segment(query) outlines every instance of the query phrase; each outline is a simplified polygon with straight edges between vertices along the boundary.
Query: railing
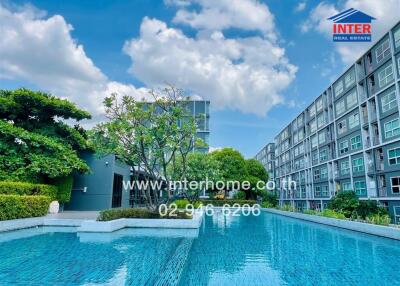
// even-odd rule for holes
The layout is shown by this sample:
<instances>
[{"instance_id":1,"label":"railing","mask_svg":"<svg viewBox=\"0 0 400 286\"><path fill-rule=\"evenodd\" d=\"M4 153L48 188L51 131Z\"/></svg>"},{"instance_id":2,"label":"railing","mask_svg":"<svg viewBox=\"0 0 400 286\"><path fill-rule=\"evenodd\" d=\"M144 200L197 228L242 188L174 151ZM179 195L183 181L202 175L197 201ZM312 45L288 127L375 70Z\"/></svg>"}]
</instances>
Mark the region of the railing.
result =
<instances>
[{"instance_id":1,"label":"railing","mask_svg":"<svg viewBox=\"0 0 400 286\"><path fill-rule=\"evenodd\" d=\"M380 187L379 190L379 197L385 197L387 196L387 192L386 187Z\"/></svg>"}]
</instances>

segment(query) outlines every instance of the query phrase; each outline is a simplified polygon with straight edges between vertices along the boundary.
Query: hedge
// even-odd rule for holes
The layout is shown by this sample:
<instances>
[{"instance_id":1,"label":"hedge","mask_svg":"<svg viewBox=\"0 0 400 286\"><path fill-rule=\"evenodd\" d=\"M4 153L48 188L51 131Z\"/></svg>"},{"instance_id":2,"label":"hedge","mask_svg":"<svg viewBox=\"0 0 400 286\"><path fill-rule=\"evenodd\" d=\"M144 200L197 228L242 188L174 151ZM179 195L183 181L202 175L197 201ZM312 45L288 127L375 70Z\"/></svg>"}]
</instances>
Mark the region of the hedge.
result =
<instances>
[{"instance_id":1,"label":"hedge","mask_svg":"<svg viewBox=\"0 0 400 286\"><path fill-rule=\"evenodd\" d=\"M0 195L24 195L29 196L40 195L49 197L53 200L57 199L57 194L58 188L52 185L38 184L23 182L4 181L0 181Z\"/></svg>"},{"instance_id":2,"label":"hedge","mask_svg":"<svg viewBox=\"0 0 400 286\"><path fill-rule=\"evenodd\" d=\"M68 175L70 176L56 178L50 180L50 183L56 186L58 190L57 195L57 200L61 203L66 203L70 201L72 188L73 186L73 175Z\"/></svg>"},{"instance_id":3,"label":"hedge","mask_svg":"<svg viewBox=\"0 0 400 286\"><path fill-rule=\"evenodd\" d=\"M47 215L49 206L51 200L48 196L36 196L4 195L0 195L0 221L5 220L9 220L22 218L37 217Z\"/></svg>"},{"instance_id":4,"label":"hedge","mask_svg":"<svg viewBox=\"0 0 400 286\"><path fill-rule=\"evenodd\" d=\"M101 211L97 220L100 221L108 221L123 218L134 218L157 219L161 218L166 219L190 219L193 217L189 213L181 211L176 211L177 216L160 216L159 212L147 209L141 208L123 208L119 209L113 209Z\"/></svg>"},{"instance_id":5,"label":"hedge","mask_svg":"<svg viewBox=\"0 0 400 286\"><path fill-rule=\"evenodd\" d=\"M221 207L225 204L227 204L231 206L234 204L238 204L241 206L245 204L252 206L257 203L255 200L241 200L231 199L228 199L224 200L201 200L203 206L208 206L206 205L210 204L217 207Z\"/></svg>"}]
</instances>

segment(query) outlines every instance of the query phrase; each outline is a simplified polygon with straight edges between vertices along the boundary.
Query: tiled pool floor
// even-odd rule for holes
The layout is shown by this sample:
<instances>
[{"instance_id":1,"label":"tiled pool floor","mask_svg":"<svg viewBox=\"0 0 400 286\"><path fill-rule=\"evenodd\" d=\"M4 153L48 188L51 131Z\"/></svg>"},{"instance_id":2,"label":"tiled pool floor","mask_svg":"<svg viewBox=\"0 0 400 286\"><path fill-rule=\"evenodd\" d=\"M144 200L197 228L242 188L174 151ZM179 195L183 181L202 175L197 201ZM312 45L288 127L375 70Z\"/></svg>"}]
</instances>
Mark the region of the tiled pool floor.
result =
<instances>
[{"instance_id":1,"label":"tiled pool floor","mask_svg":"<svg viewBox=\"0 0 400 286\"><path fill-rule=\"evenodd\" d=\"M400 285L400 242L319 225L263 212L259 217L250 216L226 217L219 213L211 217L206 217L198 236L184 230L167 230L159 231L139 229L124 230L110 234L90 234L90 236L78 235L65 229L63 233L56 229L39 228L4 234L0 242L0 285L183 285L344 285Z\"/></svg>"}]
</instances>

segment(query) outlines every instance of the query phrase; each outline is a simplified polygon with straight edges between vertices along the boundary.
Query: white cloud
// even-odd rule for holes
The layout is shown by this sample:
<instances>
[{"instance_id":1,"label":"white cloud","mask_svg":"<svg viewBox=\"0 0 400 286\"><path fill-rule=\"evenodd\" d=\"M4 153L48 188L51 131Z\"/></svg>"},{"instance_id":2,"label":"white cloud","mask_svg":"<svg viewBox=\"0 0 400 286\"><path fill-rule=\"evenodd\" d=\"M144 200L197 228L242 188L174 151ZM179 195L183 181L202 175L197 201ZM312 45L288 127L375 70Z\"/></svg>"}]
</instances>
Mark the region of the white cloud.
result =
<instances>
[{"instance_id":1,"label":"white cloud","mask_svg":"<svg viewBox=\"0 0 400 286\"><path fill-rule=\"evenodd\" d=\"M76 103L79 107L84 108L96 115L103 113L102 102L103 98L113 92L118 91L133 94L139 97L146 95L143 89L137 89L133 86L109 81L107 78L85 53L83 46L77 43L71 36L72 26L68 24L62 16L58 15L46 18L45 13L31 6L18 7L12 11L0 4L0 25L1 29L0 46L0 78L25 80L37 86L41 89L62 97L67 98Z\"/></svg>"},{"instance_id":2,"label":"white cloud","mask_svg":"<svg viewBox=\"0 0 400 286\"><path fill-rule=\"evenodd\" d=\"M373 40L377 40L395 24L399 20L400 2L399 0L387 0L383 1L369 0L349 0L340 3L343 4L339 7L323 2L319 3L310 13L309 17L306 21L302 23L301 28L302 32L307 32L311 30L315 30L329 38L332 38L332 22L326 19L343 10L351 8L360 10L376 18L372 25L373 33ZM363 52L371 46L371 43L334 43L337 52L345 64L350 64L356 60Z\"/></svg>"},{"instance_id":3,"label":"white cloud","mask_svg":"<svg viewBox=\"0 0 400 286\"><path fill-rule=\"evenodd\" d=\"M141 24L140 36L125 43L124 50L132 59L130 73L149 86L157 86L166 82L174 84L191 92L212 100L213 107L220 108L231 108L245 112L263 115L273 106L283 102L281 92L288 87L294 78L297 68L289 63L285 55L285 51L272 41L261 37L226 39L221 31L200 31L195 38L188 37L178 29L170 28L163 22L156 19L145 18Z\"/></svg>"},{"instance_id":4,"label":"white cloud","mask_svg":"<svg viewBox=\"0 0 400 286\"><path fill-rule=\"evenodd\" d=\"M237 28L247 30L259 31L269 37L275 37L274 24L274 16L269 10L268 6L256 0L189 0L185 1L177 0L168 1L182 3L183 1L186 5L180 7L175 16L173 21L176 23L181 23L189 25L196 29L221 30L232 28ZM199 11L195 10L194 6L200 6Z\"/></svg>"},{"instance_id":5,"label":"white cloud","mask_svg":"<svg viewBox=\"0 0 400 286\"><path fill-rule=\"evenodd\" d=\"M296 11L294 12L301 12L305 10L306 6L306 2L299 2L297 6L296 6L294 10Z\"/></svg>"}]
</instances>

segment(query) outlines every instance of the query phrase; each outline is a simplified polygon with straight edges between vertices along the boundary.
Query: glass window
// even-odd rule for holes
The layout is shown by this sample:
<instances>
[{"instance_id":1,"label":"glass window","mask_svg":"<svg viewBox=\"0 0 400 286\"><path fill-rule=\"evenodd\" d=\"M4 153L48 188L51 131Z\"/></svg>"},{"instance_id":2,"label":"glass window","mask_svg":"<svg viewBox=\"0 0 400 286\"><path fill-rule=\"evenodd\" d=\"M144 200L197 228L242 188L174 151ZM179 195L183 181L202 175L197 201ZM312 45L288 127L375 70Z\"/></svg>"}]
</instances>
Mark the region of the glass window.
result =
<instances>
[{"instance_id":1,"label":"glass window","mask_svg":"<svg viewBox=\"0 0 400 286\"><path fill-rule=\"evenodd\" d=\"M328 190L328 186L322 186L321 191L322 198L323 197L328 197L329 193Z\"/></svg>"},{"instance_id":2,"label":"glass window","mask_svg":"<svg viewBox=\"0 0 400 286\"><path fill-rule=\"evenodd\" d=\"M382 111L385 112L393 108L397 107L396 92L397 91L393 90L392 91L385 95L381 97L381 99Z\"/></svg>"},{"instance_id":3,"label":"glass window","mask_svg":"<svg viewBox=\"0 0 400 286\"><path fill-rule=\"evenodd\" d=\"M323 150L321 150L319 154L320 159L321 163L322 161L326 161L328 159L327 150L325 149Z\"/></svg>"},{"instance_id":4,"label":"glass window","mask_svg":"<svg viewBox=\"0 0 400 286\"><path fill-rule=\"evenodd\" d=\"M399 120L398 118L393 120L392 120L384 124L385 138L390 138L396 136L400 134Z\"/></svg>"},{"instance_id":5,"label":"glass window","mask_svg":"<svg viewBox=\"0 0 400 286\"><path fill-rule=\"evenodd\" d=\"M343 154L349 151L349 147L348 142L349 141L345 140L339 143L339 150L340 154Z\"/></svg>"},{"instance_id":6,"label":"glass window","mask_svg":"<svg viewBox=\"0 0 400 286\"><path fill-rule=\"evenodd\" d=\"M345 87L347 88L351 86L355 81L355 75L354 70L349 71L347 74L346 74L344 79L345 83Z\"/></svg>"},{"instance_id":7,"label":"glass window","mask_svg":"<svg viewBox=\"0 0 400 286\"><path fill-rule=\"evenodd\" d=\"M319 180L320 178L320 170L319 169L315 169L314 172L314 180Z\"/></svg>"},{"instance_id":8,"label":"glass window","mask_svg":"<svg viewBox=\"0 0 400 286\"><path fill-rule=\"evenodd\" d=\"M350 139L351 145L351 150L353 150L361 148L361 137L362 136L358 135L356 136L355 136Z\"/></svg>"},{"instance_id":9,"label":"glass window","mask_svg":"<svg viewBox=\"0 0 400 286\"><path fill-rule=\"evenodd\" d=\"M393 68L392 64L390 64L378 73L379 87L382 88L389 84L394 79L393 72Z\"/></svg>"},{"instance_id":10,"label":"glass window","mask_svg":"<svg viewBox=\"0 0 400 286\"><path fill-rule=\"evenodd\" d=\"M297 121L297 125L299 126L303 124L303 116L302 115L298 117Z\"/></svg>"},{"instance_id":11,"label":"glass window","mask_svg":"<svg viewBox=\"0 0 400 286\"><path fill-rule=\"evenodd\" d=\"M311 140L311 147L313 148L318 146L318 137L315 135L314 135Z\"/></svg>"},{"instance_id":12,"label":"glass window","mask_svg":"<svg viewBox=\"0 0 400 286\"><path fill-rule=\"evenodd\" d=\"M316 131L317 129L317 127L316 120L314 119L310 121L310 132L312 133Z\"/></svg>"},{"instance_id":13,"label":"glass window","mask_svg":"<svg viewBox=\"0 0 400 286\"><path fill-rule=\"evenodd\" d=\"M342 120L342 121L338 123L338 134L342 134L346 132L347 130L346 120Z\"/></svg>"},{"instance_id":14,"label":"glass window","mask_svg":"<svg viewBox=\"0 0 400 286\"><path fill-rule=\"evenodd\" d=\"M318 128L322 127L325 123L325 118L324 113L321 113L317 118L317 122Z\"/></svg>"},{"instance_id":15,"label":"glass window","mask_svg":"<svg viewBox=\"0 0 400 286\"><path fill-rule=\"evenodd\" d=\"M323 101L322 97L320 98L316 101L316 105L317 111L321 111L323 108Z\"/></svg>"},{"instance_id":16,"label":"glass window","mask_svg":"<svg viewBox=\"0 0 400 286\"><path fill-rule=\"evenodd\" d=\"M400 177L391 177L391 188L393 193L399 193L400 191Z\"/></svg>"},{"instance_id":17,"label":"glass window","mask_svg":"<svg viewBox=\"0 0 400 286\"><path fill-rule=\"evenodd\" d=\"M309 108L309 116L312 117L314 116L316 112L315 110L315 106L313 103Z\"/></svg>"},{"instance_id":18,"label":"glass window","mask_svg":"<svg viewBox=\"0 0 400 286\"><path fill-rule=\"evenodd\" d=\"M304 139L304 130L302 129L301 128L298 132L298 137L299 141Z\"/></svg>"},{"instance_id":19,"label":"glass window","mask_svg":"<svg viewBox=\"0 0 400 286\"><path fill-rule=\"evenodd\" d=\"M347 95L346 100L348 110L349 109L355 106L355 104L356 106L358 101L357 97L357 93L355 89L354 91Z\"/></svg>"},{"instance_id":20,"label":"glass window","mask_svg":"<svg viewBox=\"0 0 400 286\"><path fill-rule=\"evenodd\" d=\"M320 171L320 178L323 179L327 179L328 177L328 171L326 167L325 168L321 168Z\"/></svg>"},{"instance_id":21,"label":"glass window","mask_svg":"<svg viewBox=\"0 0 400 286\"><path fill-rule=\"evenodd\" d=\"M341 80L337 82L334 86L334 92L336 97L337 97L342 93L344 88L343 87L343 83Z\"/></svg>"},{"instance_id":22,"label":"glass window","mask_svg":"<svg viewBox=\"0 0 400 286\"><path fill-rule=\"evenodd\" d=\"M400 28L398 28L394 33L393 35L394 37L395 48L399 48L400 46Z\"/></svg>"},{"instance_id":23,"label":"glass window","mask_svg":"<svg viewBox=\"0 0 400 286\"><path fill-rule=\"evenodd\" d=\"M325 134L324 132L320 132L318 135L318 140L320 145L321 144L325 143L326 137L325 138Z\"/></svg>"},{"instance_id":24,"label":"glass window","mask_svg":"<svg viewBox=\"0 0 400 286\"><path fill-rule=\"evenodd\" d=\"M389 165L396 165L400 164L400 148L394 148L396 149L392 149L388 150L388 157Z\"/></svg>"},{"instance_id":25,"label":"glass window","mask_svg":"<svg viewBox=\"0 0 400 286\"><path fill-rule=\"evenodd\" d=\"M366 185L365 181L355 181L354 184L354 190L358 196L365 196L366 194Z\"/></svg>"},{"instance_id":26,"label":"glass window","mask_svg":"<svg viewBox=\"0 0 400 286\"><path fill-rule=\"evenodd\" d=\"M342 187L343 191L351 191L352 189L351 183L349 182L344 182L346 183L342 183Z\"/></svg>"},{"instance_id":27,"label":"glass window","mask_svg":"<svg viewBox=\"0 0 400 286\"><path fill-rule=\"evenodd\" d=\"M344 99L343 99L339 101L335 104L336 114L336 116L338 116L344 113L345 111L345 106Z\"/></svg>"},{"instance_id":28,"label":"glass window","mask_svg":"<svg viewBox=\"0 0 400 286\"><path fill-rule=\"evenodd\" d=\"M314 191L315 198L316 197L321 197L321 187L319 186L315 186Z\"/></svg>"},{"instance_id":29,"label":"glass window","mask_svg":"<svg viewBox=\"0 0 400 286\"><path fill-rule=\"evenodd\" d=\"M364 161L362 157L354 159L353 158L352 163L353 173L362 172L364 169Z\"/></svg>"},{"instance_id":30,"label":"glass window","mask_svg":"<svg viewBox=\"0 0 400 286\"><path fill-rule=\"evenodd\" d=\"M357 113L354 114L349 117L349 128L351 129L359 125L359 114Z\"/></svg>"},{"instance_id":31,"label":"glass window","mask_svg":"<svg viewBox=\"0 0 400 286\"><path fill-rule=\"evenodd\" d=\"M350 173L350 167L349 162L347 159L346 161L342 161L341 164L341 166L340 171L342 175L346 175Z\"/></svg>"},{"instance_id":32,"label":"glass window","mask_svg":"<svg viewBox=\"0 0 400 286\"><path fill-rule=\"evenodd\" d=\"M312 154L312 161L313 165L317 164L318 162L318 152L317 154L316 152Z\"/></svg>"},{"instance_id":33,"label":"glass window","mask_svg":"<svg viewBox=\"0 0 400 286\"><path fill-rule=\"evenodd\" d=\"M388 38L382 42L375 50L376 58L377 63L381 62L386 56L390 54L389 38L388 40Z\"/></svg>"}]
</instances>

